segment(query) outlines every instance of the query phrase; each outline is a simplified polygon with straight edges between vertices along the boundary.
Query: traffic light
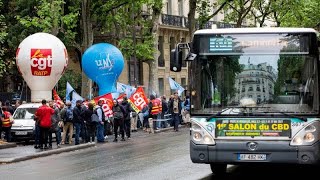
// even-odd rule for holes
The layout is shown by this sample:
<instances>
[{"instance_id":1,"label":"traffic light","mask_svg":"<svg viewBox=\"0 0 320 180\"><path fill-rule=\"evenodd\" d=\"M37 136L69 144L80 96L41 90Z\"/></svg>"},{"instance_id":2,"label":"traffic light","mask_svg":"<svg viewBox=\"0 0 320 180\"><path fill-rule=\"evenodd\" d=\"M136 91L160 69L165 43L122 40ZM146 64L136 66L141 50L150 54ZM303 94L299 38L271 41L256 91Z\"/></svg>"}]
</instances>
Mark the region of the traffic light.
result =
<instances>
[{"instance_id":1,"label":"traffic light","mask_svg":"<svg viewBox=\"0 0 320 180\"><path fill-rule=\"evenodd\" d=\"M182 63L182 50L178 48L178 45L177 48L171 50L170 57L170 70L175 72L179 72L181 71Z\"/></svg>"}]
</instances>

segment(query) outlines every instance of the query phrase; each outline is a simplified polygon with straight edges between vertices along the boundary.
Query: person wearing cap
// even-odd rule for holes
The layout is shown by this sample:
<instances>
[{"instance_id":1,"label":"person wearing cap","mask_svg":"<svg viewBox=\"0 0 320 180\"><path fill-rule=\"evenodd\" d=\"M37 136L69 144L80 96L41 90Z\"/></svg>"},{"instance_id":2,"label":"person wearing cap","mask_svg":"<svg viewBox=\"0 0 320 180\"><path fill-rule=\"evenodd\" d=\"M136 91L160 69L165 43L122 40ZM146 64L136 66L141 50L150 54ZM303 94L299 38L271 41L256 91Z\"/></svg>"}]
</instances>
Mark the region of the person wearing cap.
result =
<instances>
[{"instance_id":1,"label":"person wearing cap","mask_svg":"<svg viewBox=\"0 0 320 180\"><path fill-rule=\"evenodd\" d=\"M75 145L79 145L80 143L79 139L82 127L82 126L84 123L83 119L81 115L82 105L82 100L77 100L76 103L76 105L73 110L73 122L75 129Z\"/></svg>"}]
</instances>

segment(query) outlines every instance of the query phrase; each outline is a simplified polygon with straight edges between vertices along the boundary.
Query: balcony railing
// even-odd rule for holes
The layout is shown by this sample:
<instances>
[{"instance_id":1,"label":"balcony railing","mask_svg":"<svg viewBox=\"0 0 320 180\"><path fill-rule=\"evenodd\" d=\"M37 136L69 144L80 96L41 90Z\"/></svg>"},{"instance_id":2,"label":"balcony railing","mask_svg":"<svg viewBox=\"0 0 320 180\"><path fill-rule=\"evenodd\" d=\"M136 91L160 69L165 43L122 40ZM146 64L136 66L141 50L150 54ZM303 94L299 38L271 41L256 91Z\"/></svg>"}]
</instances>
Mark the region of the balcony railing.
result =
<instances>
[{"instance_id":1,"label":"balcony railing","mask_svg":"<svg viewBox=\"0 0 320 180\"><path fill-rule=\"evenodd\" d=\"M181 27L185 27L184 24L183 18L185 17L180 16L176 16L172 15L162 14L161 18L162 22L162 24L167 25Z\"/></svg>"},{"instance_id":2,"label":"balcony railing","mask_svg":"<svg viewBox=\"0 0 320 180\"><path fill-rule=\"evenodd\" d=\"M165 25L174 26L183 28L187 28L189 25L188 18L183 16L179 16L164 14L162 14L161 17L162 24ZM223 22L213 21L208 21L204 26L203 28L206 29L211 29L213 24L217 26L217 28L235 28L236 26L236 24L232 24ZM196 22L196 29L199 29L199 22ZM241 26L244 27L249 27L247 26Z\"/></svg>"}]
</instances>

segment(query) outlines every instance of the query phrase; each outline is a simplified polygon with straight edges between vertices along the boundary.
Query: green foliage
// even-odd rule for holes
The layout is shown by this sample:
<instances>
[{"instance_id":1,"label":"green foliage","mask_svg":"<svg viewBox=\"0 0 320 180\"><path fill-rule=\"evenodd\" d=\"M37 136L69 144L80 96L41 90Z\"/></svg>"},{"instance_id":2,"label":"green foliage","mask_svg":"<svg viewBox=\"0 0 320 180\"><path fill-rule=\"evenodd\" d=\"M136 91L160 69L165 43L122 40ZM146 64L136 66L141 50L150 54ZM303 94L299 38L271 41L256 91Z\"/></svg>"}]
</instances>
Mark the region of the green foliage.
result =
<instances>
[{"instance_id":1,"label":"green foliage","mask_svg":"<svg viewBox=\"0 0 320 180\"><path fill-rule=\"evenodd\" d=\"M73 45L77 34L77 31L74 30L77 26L80 9L80 4L72 4L75 6L69 6L64 9L65 0L39 0L34 8L35 13L28 15L17 15L16 17L19 22L26 28L31 29L36 29L40 31L50 33L57 36L62 39L66 45Z\"/></svg>"},{"instance_id":2,"label":"green foliage","mask_svg":"<svg viewBox=\"0 0 320 180\"><path fill-rule=\"evenodd\" d=\"M199 18L198 19L200 28L202 29L205 24L207 23L207 19L210 14L211 13L214 6L214 4L209 0L201 0L197 5L196 10L199 14Z\"/></svg>"},{"instance_id":3,"label":"green foliage","mask_svg":"<svg viewBox=\"0 0 320 180\"><path fill-rule=\"evenodd\" d=\"M285 27L309 27L314 28L320 25L320 1L316 0L305 0L303 1L298 1L291 6L290 11L289 11L285 14L281 20L282 21L281 25Z\"/></svg>"},{"instance_id":4,"label":"green foliage","mask_svg":"<svg viewBox=\"0 0 320 180\"><path fill-rule=\"evenodd\" d=\"M5 18L1 11L0 12L0 77L4 76L3 75L7 70L7 65L4 58L5 50L3 45L6 39L7 34L7 27L5 22ZM0 1L0 9L2 9L3 4L1 0Z\"/></svg>"},{"instance_id":5,"label":"green foliage","mask_svg":"<svg viewBox=\"0 0 320 180\"><path fill-rule=\"evenodd\" d=\"M66 83L69 82L71 86L75 89L76 92L80 93L81 91L81 83L78 82L81 82L81 73L79 73L73 70L69 69L67 69L58 82L58 89L57 93L58 93L61 99L63 99L64 96L65 98L66 92Z\"/></svg>"}]
</instances>

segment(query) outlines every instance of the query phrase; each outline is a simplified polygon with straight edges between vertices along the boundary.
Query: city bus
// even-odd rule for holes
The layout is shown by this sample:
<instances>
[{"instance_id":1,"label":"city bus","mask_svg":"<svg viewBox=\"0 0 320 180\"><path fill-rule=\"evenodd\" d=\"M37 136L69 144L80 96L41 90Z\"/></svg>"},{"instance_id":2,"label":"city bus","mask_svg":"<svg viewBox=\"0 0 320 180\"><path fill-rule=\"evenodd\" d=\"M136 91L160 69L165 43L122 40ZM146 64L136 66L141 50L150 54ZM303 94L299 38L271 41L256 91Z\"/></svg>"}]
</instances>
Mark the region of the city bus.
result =
<instances>
[{"instance_id":1,"label":"city bus","mask_svg":"<svg viewBox=\"0 0 320 180\"><path fill-rule=\"evenodd\" d=\"M191 43L180 43L171 51L170 62L170 71L180 72L182 60L188 61L188 92L190 96L191 108L190 113L191 117L190 138L190 156L193 163L202 163L209 164L213 173L218 175L226 173L227 165L256 164L309 164L314 165L320 163L320 148L319 77L319 42L317 38L318 32L310 28L232 28L228 29L203 29L195 32Z\"/></svg>"}]
</instances>

